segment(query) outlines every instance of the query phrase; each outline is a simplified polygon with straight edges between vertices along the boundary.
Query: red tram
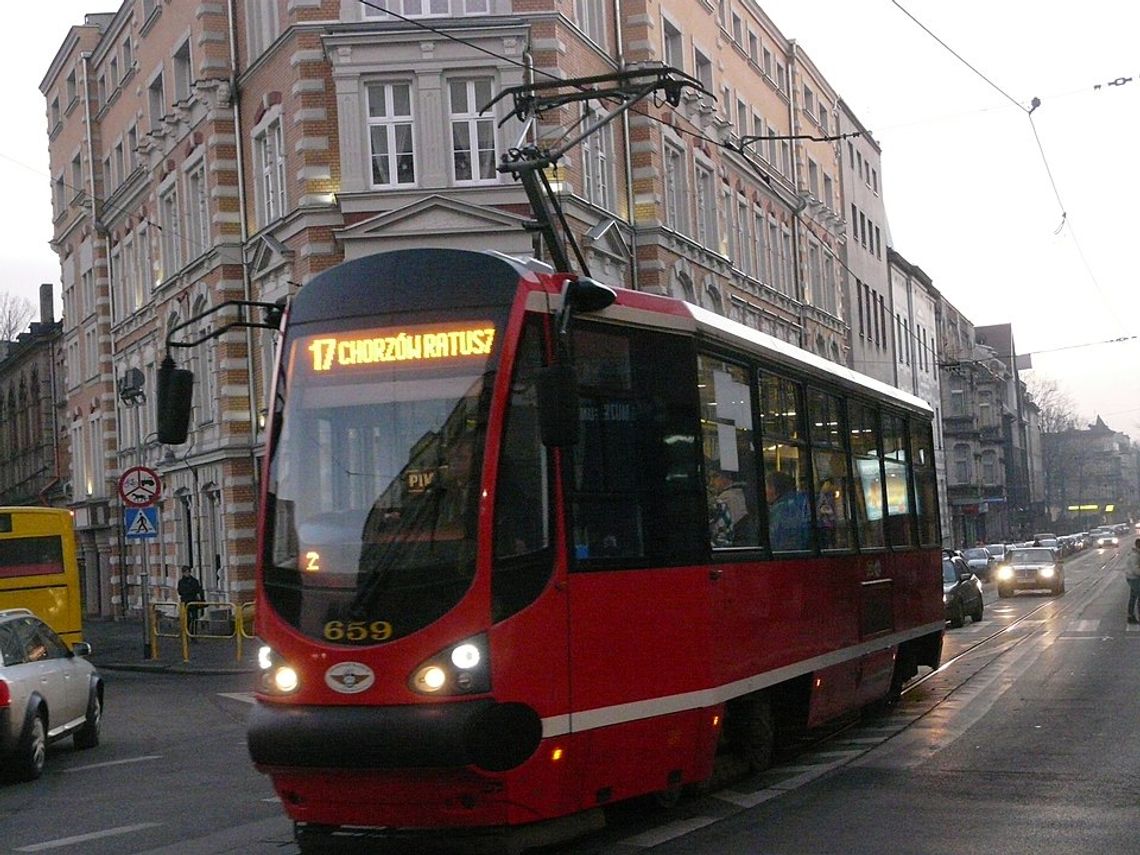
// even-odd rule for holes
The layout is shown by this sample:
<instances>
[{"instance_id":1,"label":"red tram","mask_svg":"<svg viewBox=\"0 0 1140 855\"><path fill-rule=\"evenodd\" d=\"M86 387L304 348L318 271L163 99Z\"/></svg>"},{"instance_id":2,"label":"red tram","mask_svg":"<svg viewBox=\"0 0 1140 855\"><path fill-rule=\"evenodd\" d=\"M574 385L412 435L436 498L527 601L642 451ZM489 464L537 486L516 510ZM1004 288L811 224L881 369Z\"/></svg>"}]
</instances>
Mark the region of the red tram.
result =
<instances>
[{"instance_id":1,"label":"red tram","mask_svg":"<svg viewBox=\"0 0 1140 855\"><path fill-rule=\"evenodd\" d=\"M937 667L944 624L931 409L916 398L698 307L673 299L603 286L491 252L426 249L390 252L346 262L305 284L285 313L263 488L256 603L264 671L249 729L250 756L271 779L302 841L340 829L535 829L580 821L608 803L708 780L719 756L733 755L757 769L768 763L776 733L802 730L896 693L921 665Z\"/></svg>"}]
</instances>

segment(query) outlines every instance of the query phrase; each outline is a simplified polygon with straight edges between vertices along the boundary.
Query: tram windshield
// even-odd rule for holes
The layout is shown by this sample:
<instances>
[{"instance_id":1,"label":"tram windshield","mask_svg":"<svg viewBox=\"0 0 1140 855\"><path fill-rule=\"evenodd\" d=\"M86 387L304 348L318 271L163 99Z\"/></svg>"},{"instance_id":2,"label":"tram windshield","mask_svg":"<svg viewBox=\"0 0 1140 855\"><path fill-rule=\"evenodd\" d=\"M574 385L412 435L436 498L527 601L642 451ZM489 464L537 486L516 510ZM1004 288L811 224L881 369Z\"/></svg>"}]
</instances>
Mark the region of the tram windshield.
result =
<instances>
[{"instance_id":1,"label":"tram windshield","mask_svg":"<svg viewBox=\"0 0 1140 855\"><path fill-rule=\"evenodd\" d=\"M494 322L477 320L433 326L344 331L297 337L287 342L278 395L283 396L270 463L263 582L268 599L281 616L307 636L341 644L377 644L406 635L435 621L462 599L474 576L476 514L488 389L496 331Z\"/></svg>"}]
</instances>

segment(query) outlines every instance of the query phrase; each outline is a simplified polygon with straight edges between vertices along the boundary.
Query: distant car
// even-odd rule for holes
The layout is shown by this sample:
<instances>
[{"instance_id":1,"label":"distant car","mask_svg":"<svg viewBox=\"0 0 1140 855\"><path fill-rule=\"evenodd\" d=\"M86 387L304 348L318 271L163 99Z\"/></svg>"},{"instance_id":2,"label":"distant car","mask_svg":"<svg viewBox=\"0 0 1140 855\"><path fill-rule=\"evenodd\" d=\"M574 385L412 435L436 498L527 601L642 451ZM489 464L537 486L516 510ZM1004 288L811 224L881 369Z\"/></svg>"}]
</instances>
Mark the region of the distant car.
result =
<instances>
[{"instance_id":1,"label":"distant car","mask_svg":"<svg viewBox=\"0 0 1140 855\"><path fill-rule=\"evenodd\" d=\"M995 572L999 597L1011 597L1017 590L1038 589L1049 589L1055 596L1065 593L1065 586L1063 562L1058 551L1044 546L1036 546L1015 549L1007 554L1005 562L998 567Z\"/></svg>"},{"instance_id":2,"label":"distant car","mask_svg":"<svg viewBox=\"0 0 1140 855\"><path fill-rule=\"evenodd\" d=\"M999 563L1003 560L1008 547L1006 544L1000 543L995 544L986 544L985 547L988 552L993 556L995 564Z\"/></svg>"},{"instance_id":3,"label":"distant car","mask_svg":"<svg viewBox=\"0 0 1140 855\"><path fill-rule=\"evenodd\" d=\"M971 571L980 578L989 581L991 569L996 562L991 552L986 547L976 547L963 550L961 556Z\"/></svg>"},{"instance_id":4,"label":"distant car","mask_svg":"<svg viewBox=\"0 0 1140 855\"><path fill-rule=\"evenodd\" d=\"M964 625L966 615L969 614L975 623L983 618L984 604L981 582L968 566L965 560L956 556L943 557L943 577L945 616L951 627L957 628Z\"/></svg>"},{"instance_id":5,"label":"distant car","mask_svg":"<svg viewBox=\"0 0 1140 855\"><path fill-rule=\"evenodd\" d=\"M1115 532L1108 529L1100 529L1095 532L1094 545L1098 548L1114 548L1119 546L1119 539Z\"/></svg>"},{"instance_id":6,"label":"distant car","mask_svg":"<svg viewBox=\"0 0 1140 855\"><path fill-rule=\"evenodd\" d=\"M22 780L33 780L41 775L45 763L47 744L71 735L78 749L92 748L99 744L104 692L103 681L94 666L84 658L92 651L87 642L76 642L71 648L45 623L27 609L0 610L0 770Z\"/></svg>"}]
</instances>

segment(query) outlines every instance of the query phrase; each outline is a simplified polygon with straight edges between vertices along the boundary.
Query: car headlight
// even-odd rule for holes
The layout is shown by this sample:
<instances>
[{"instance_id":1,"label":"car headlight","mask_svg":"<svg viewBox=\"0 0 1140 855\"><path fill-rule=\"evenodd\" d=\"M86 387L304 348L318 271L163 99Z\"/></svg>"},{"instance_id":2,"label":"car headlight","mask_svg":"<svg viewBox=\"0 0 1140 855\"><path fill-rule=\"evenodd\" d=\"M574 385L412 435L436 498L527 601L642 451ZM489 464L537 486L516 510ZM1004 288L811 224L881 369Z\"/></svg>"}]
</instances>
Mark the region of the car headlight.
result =
<instances>
[{"instance_id":1,"label":"car headlight","mask_svg":"<svg viewBox=\"0 0 1140 855\"><path fill-rule=\"evenodd\" d=\"M480 635L449 646L419 665L409 677L409 686L418 693L433 695L454 695L490 692L490 670L488 642L485 633Z\"/></svg>"},{"instance_id":2,"label":"car headlight","mask_svg":"<svg viewBox=\"0 0 1140 855\"><path fill-rule=\"evenodd\" d=\"M1040 568L1039 574L1043 578L1052 578L1055 573L1055 569L1051 566Z\"/></svg>"},{"instance_id":3,"label":"car headlight","mask_svg":"<svg viewBox=\"0 0 1140 855\"><path fill-rule=\"evenodd\" d=\"M1006 581L1011 580L1014 576L1014 572L1012 567L1008 565L1002 565L997 568L997 578L1002 581Z\"/></svg>"},{"instance_id":4,"label":"car headlight","mask_svg":"<svg viewBox=\"0 0 1140 855\"><path fill-rule=\"evenodd\" d=\"M261 646L258 651L258 662L260 670L260 688L265 694L280 695L289 694L296 691L299 686L299 672L268 646Z\"/></svg>"}]
</instances>

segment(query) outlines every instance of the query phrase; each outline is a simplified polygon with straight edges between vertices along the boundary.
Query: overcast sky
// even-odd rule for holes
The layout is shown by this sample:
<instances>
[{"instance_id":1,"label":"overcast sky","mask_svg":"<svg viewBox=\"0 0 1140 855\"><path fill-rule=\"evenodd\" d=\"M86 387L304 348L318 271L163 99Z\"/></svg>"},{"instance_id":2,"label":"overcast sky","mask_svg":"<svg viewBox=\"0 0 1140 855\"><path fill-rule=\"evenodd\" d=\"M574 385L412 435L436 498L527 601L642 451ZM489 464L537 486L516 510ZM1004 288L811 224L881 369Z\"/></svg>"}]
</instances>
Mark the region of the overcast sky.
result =
<instances>
[{"instance_id":1,"label":"overcast sky","mask_svg":"<svg viewBox=\"0 0 1140 855\"><path fill-rule=\"evenodd\" d=\"M1087 421L1099 413L1109 425L1140 440L1140 343L1096 344L1140 333L1140 292L1135 255L1140 236L1140 4L1115 0L1088 0L1063 6L1028 0L907 0L899 5L889 0L770 0L761 4L787 38L795 38L883 147L882 187L895 249L930 274L936 287L976 325L1012 322L1018 351L1033 354L1034 374L1055 380ZM116 10L119 4L55 0L11 5L5 20L13 36L0 56L0 79L5 80L5 127L0 139L0 178L10 200L2 209L1 287L38 304L38 283L55 282L59 315L58 264L47 243L52 233L45 108L38 86L70 26L82 22L84 13ZM963 58L956 58L908 16L907 11ZM1034 97L1042 102L1029 119L1026 111Z\"/></svg>"}]
</instances>

